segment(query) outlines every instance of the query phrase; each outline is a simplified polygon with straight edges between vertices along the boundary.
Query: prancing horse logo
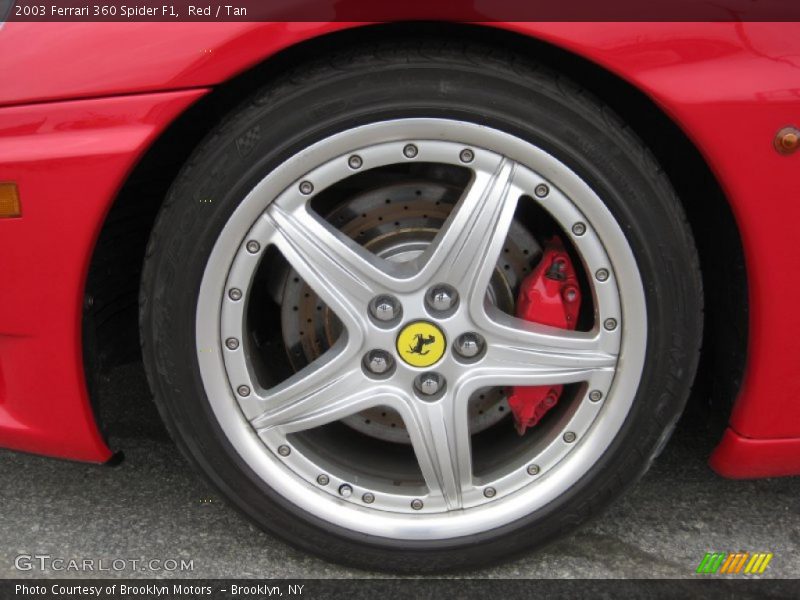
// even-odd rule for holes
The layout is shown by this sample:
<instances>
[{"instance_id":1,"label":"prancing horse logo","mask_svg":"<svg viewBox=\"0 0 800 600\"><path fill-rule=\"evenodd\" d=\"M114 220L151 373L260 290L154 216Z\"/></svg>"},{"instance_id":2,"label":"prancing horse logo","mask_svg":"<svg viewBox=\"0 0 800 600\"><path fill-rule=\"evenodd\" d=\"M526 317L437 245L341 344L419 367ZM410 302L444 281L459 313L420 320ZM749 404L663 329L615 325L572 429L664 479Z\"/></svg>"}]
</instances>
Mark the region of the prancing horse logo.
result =
<instances>
[{"instance_id":1,"label":"prancing horse logo","mask_svg":"<svg viewBox=\"0 0 800 600\"><path fill-rule=\"evenodd\" d=\"M414 344L409 345L409 349L407 352L411 354L426 355L431 351L422 349L428 345L433 344L436 340L435 336L431 335L425 336L422 334L414 334Z\"/></svg>"},{"instance_id":2,"label":"prancing horse logo","mask_svg":"<svg viewBox=\"0 0 800 600\"><path fill-rule=\"evenodd\" d=\"M404 362L410 366L422 368L431 366L441 360L446 351L446 337L443 331L433 323L422 321L415 321L408 324L401 330L396 339L395 345L397 353Z\"/></svg>"}]
</instances>

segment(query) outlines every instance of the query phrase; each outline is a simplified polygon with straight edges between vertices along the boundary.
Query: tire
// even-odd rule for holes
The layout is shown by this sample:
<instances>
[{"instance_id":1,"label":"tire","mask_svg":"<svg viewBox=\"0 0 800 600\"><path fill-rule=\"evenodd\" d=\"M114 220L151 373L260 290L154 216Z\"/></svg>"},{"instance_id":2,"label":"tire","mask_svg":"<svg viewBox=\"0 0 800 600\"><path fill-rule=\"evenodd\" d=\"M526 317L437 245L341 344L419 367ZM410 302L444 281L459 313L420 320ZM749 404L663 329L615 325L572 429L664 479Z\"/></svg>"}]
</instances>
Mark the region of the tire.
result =
<instances>
[{"instance_id":1,"label":"tire","mask_svg":"<svg viewBox=\"0 0 800 600\"><path fill-rule=\"evenodd\" d=\"M490 48L418 40L344 52L301 67L269 85L233 113L207 137L174 182L152 232L141 286L141 337L146 370L160 413L181 451L229 501L262 528L300 548L333 561L364 568L398 572L432 572L485 565L562 535L601 511L645 472L665 443L684 407L697 365L702 329L702 292L697 253L683 211L665 175L644 145L618 116L571 81L542 67ZM365 171L381 143L407 145L426 131L445 148L474 147L474 162L465 166L464 154L439 169L451 179L426 187L444 198L463 169L479 163L512 164L511 189L547 169L548 196L536 204L532 187L521 198L544 211L526 230L535 238L537 223L555 223L581 276L581 288L600 316L582 315L586 331L617 345L612 376L600 403L587 399L589 387L568 381L558 407L518 443L506 437L508 418L488 426L512 451L486 444L489 462L509 456L511 489L457 486L474 478L462 475L463 421L442 426L454 442L441 451L433 425L405 424L411 449L392 440L338 423L307 432L296 428L323 419L300 402L265 419L263 438L255 435L248 421L262 391L259 376L244 390L239 368L268 371L287 359L249 331L250 320L265 319L262 335L288 336L284 306L245 286L291 271L291 230L304 256L315 256L315 231L292 230L281 202L300 202L304 177L315 185L309 196L321 204L325 197L315 167L345 148L342 160L372 139L359 158ZM478 384L446 387L442 401L423 399L418 388L402 402L391 395L419 372L382 342L393 365L388 376L366 373L365 379L399 416L430 414L437 402L466 402L456 395ZM407 494L364 483L394 469L381 457L395 451L414 454L431 498L420 510L408 509ZM385 323L373 317L333 314L348 333L335 339L325 357L359 342L358 358L370 348L371 339L389 340L415 314L410 299L403 315ZM535 385L533 374L510 369L498 353L510 347L486 334L483 359L462 368L453 349L438 366L449 383L468 371L486 373L488 382L512 372L514 385ZM308 280L331 289L310 289L335 308L360 295L341 282L350 280L333 266ZM452 339L450 322L481 311L459 288L457 316L435 313L428 299L426 319ZM267 220L283 258L245 244ZM550 466L525 463L530 448L561 452ZM331 401L318 411L334 414L342 378L331 369ZM576 207L589 230L585 236L571 233L566 219ZM226 327L245 322L235 350L227 346ZM353 379L370 369L355 358L343 367ZM242 277L245 302L230 299L230 282ZM611 265L608 281L598 282L592 262ZM372 401L356 387L341 402ZM487 265L476 269L476 282L494 272ZM391 192L401 194L406 180L398 175ZM574 443L565 430L583 422ZM426 156L433 152L424 140L414 150ZM281 297L286 299L291 279L281 279ZM272 218L260 218L275 197ZM490 230L486 244L498 252ZM440 173L426 163L419 172ZM421 177L411 166L406 177ZM397 154L397 163L415 159ZM514 446L533 440L527 450ZM560 216L547 211L563 206Z\"/></svg>"}]
</instances>

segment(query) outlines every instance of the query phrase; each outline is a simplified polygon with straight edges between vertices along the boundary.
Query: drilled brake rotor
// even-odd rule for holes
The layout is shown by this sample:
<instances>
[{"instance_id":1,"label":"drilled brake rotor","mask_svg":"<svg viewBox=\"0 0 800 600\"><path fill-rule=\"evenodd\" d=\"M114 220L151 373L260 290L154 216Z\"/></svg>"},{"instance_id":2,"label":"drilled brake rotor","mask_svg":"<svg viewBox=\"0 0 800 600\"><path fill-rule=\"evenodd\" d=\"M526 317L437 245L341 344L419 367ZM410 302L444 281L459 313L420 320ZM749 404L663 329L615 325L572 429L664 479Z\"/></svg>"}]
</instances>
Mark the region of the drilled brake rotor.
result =
<instances>
[{"instance_id":1,"label":"drilled brake rotor","mask_svg":"<svg viewBox=\"0 0 800 600\"><path fill-rule=\"evenodd\" d=\"M401 262L412 260L425 250L443 224L459 197L460 188L445 183L425 181L406 181L369 190L341 203L326 215L326 219L348 236L385 260ZM297 371L310 363L331 347L342 332L341 322L294 270L290 270L286 277L281 300L281 322L283 339L291 366ZM514 221L487 291L490 302L509 314L514 314L515 300L519 285L541 255L541 248L529 232L518 223ZM409 444L409 437L402 420L396 412L386 407L375 407L347 418L342 421L363 434L386 441ZM469 403L469 424L471 433L477 433L497 423L509 412L503 388L487 388L476 393Z\"/></svg>"}]
</instances>

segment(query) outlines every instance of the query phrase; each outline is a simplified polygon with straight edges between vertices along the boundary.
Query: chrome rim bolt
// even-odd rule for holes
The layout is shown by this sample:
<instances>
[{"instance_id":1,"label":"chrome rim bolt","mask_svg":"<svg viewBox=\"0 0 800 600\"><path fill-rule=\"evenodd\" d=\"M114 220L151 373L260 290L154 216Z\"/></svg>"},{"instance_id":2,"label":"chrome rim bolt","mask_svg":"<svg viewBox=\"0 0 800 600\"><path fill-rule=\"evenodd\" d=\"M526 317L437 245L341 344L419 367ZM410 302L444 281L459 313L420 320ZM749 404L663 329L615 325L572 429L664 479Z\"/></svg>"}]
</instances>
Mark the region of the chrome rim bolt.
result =
<instances>
[{"instance_id":1,"label":"chrome rim bolt","mask_svg":"<svg viewBox=\"0 0 800 600\"><path fill-rule=\"evenodd\" d=\"M233 288L229 290L229 296L232 300L237 301L241 299L242 297L242 293L240 289L236 288Z\"/></svg>"},{"instance_id":2,"label":"chrome rim bolt","mask_svg":"<svg viewBox=\"0 0 800 600\"><path fill-rule=\"evenodd\" d=\"M245 397L250 395L251 391L249 387L246 385L242 385L237 388L237 393L241 396Z\"/></svg>"},{"instance_id":3,"label":"chrome rim bolt","mask_svg":"<svg viewBox=\"0 0 800 600\"><path fill-rule=\"evenodd\" d=\"M539 198L545 198L549 193L549 187L545 184L538 184L534 189L534 194Z\"/></svg>"},{"instance_id":4,"label":"chrome rim bolt","mask_svg":"<svg viewBox=\"0 0 800 600\"><path fill-rule=\"evenodd\" d=\"M246 247L248 252L252 254L257 254L260 250L260 245L257 241L253 240L247 242Z\"/></svg>"},{"instance_id":5,"label":"chrome rim bolt","mask_svg":"<svg viewBox=\"0 0 800 600\"><path fill-rule=\"evenodd\" d=\"M361 168L363 164L362 158L357 155L351 155L348 160L348 164L351 169L356 170Z\"/></svg>"},{"instance_id":6,"label":"chrome rim bolt","mask_svg":"<svg viewBox=\"0 0 800 600\"><path fill-rule=\"evenodd\" d=\"M593 402L597 402L601 400L603 396L602 392L598 390L594 390L589 393L589 399Z\"/></svg>"},{"instance_id":7,"label":"chrome rim bolt","mask_svg":"<svg viewBox=\"0 0 800 600\"><path fill-rule=\"evenodd\" d=\"M496 494L496 489L492 487L488 487L484 489L483 493L486 498L493 498Z\"/></svg>"},{"instance_id":8,"label":"chrome rim bolt","mask_svg":"<svg viewBox=\"0 0 800 600\"><path fill-rule=\"evenodd\" d=\"M413 499L410 505L412 509L416 510L420 510L423 508L423 504L422 500L418 499Z\"/></svg>"},{"instance_id":9,"label":"chrome rim bolt","mask_svg":"<svg viewBox=\"0 0 800 600\"><path fill-rule=\"evenodd\" d=\"M470 149L463 149L460 153L459 157L461 161L465 163L469 163L473 161L474 157L474 152Z\"/></svg>"},{"instance_id":10,"label":"chrome rim bolt","mask_svg":"<svg viewBox=\"0 0 800 600\"><path fill-rule=\"evenodd\" d=\"M383 350L370 350L365 356L364 363L369 372L378 375L387 373L392 367L394 362L393 359L389 353Z\"/></svg>"},{"instance_id":11,"label":"chrome rim bolt","mask_svg":"<svg viewBox=\"0 0 800 600\"><path fill-rule=\"evenodd\" d=\"M341 496L345 498L348 498L352 496L353 492L353 490L351 486L347 484L343 484L339 487L338 491Z\"/></svg>"},{"instance_id":12,"label":"chrome rim bolt","mask_svg":"<svg viewBox=\"0 0 800 600\"><path fill-rule=\"evenodd\" d=\"M437 312L445 312L451 310L457 305L458 299L458 293L452 286L446 285L440 285L431 288L428 292L426 299L430 308Z\"/></svg>"},{"instance_id":13,"label":"chrome rim bolt","mask_svg":"<svg viewBox=\"0 0 800 600\"><path fill-rule=\"evenodd\" d=\"M607 330L611 331L615 329L617 326L617 322L614 318L609 318L604 321L604 326Z\"/></svg>"},{"instance_id":14,"label":"chrome rim bolt","mask_svg":"<svg viewBox=\"0 0 800 600\"><path fill-rule=\"evenodd\" d=\"M410 158L415 158L418 153L418 149L415 145L411 144L407 144L403 149L403 153L405 157Z\"/></svg>"},{"instance_id":15,"label":"chrome rim bolt","mask_svg":"<svg viewBox=\"0 0 800 600\"><path fill-rule=\"evenodd\" d=\"M231 350L235 350L239 347L239 343L238 339L231 337L226 340L225 344L227 348Z\"/></svg>"},{"instance_id":16,"label":"chrome rim bolt","mask_svg":"<svg viewBox=\"0 0 800 600\"><path fill-rule=\"evenodd\" d=\"M577 236L581 236L585 234L586 230L586 227L584 223L580 222L573 224L572 230L573 234Z\"/></svg>"},{"instance_id":17,"label":"chrome rim bolt","mask_svg":"<svg viewBox=\"0 0 800 600\"><path fill-rule=\"evenodd\" d=\"M299 184L299 191L304 195L309 195L313 192L314 188L313 184L309 181L305 180Z\"/></svg>"},{"instance_id":18,"label":"chrome rim bolt","mask_svg":"<svg viewBox=\"0 0 800 600\"><path fill-rule=\"evenodd\" d=\"M444 382L443 378L438 373L425 373L417 377L416 385L420 393L427 396L432 396L438 393L442 389Z\"/></svg>"},{"instance_id":19,"label":"chrome rim bolt","mask_svg":"<svg viewBox=\"0 0 800 600\"><path fill-rule=\"evenodd\" d=\"M532 464L527 467L527 473L532 476L536 475L540 472L540 468L536 465Z\"/></svg>"},{"instance_id":20,"label":"chrome rim bolt","mask_svg":"<svg viewBox=\"0 0 800 600\"><path fill-rule=\"evenodd\" d=\"M328 485L329 481L329 477L328 476L324 474L320 474L317 478L317 483L322 486L324 486Z\"/></svg>"},{"instance_id":21,"label":"chrome rim bolt","mask_svg":"<svg viewBox=\"0 0 800 600\"><path fill-rule=\"evenodd\" d=\"M483 338L478 333L468 332L460 335L456 340L455 345L455 349L458 354L465 358L473 358L481 353L485 345Z\"/></svg>"},{"instance_id":22,"label":"chrome rim bolt","mask_svg":"<svg viewBox=\"0 0 800 600\"><path fill-rule=\"evenodd\" d=\"M602 268L598 270L597 271L595 275L597 280L602 282L607 280L609 277L609 271L606 269Z\"/></svg>"},{"instance_id":23,"label":"chrome rim bolt","mask_svg":"<svg viewBox=\"0 0 800 600\"><path fill-rule=\"evenodd\" d=\"M568 443L573 443L576 439L576 434L572 432L565 432L563 436L564 441Z\"/></svg>"},{"instance_id":24,"label":"chrome rim bolt","mask_svg":"<svg viewBox=\"0 0 800 600\"><path fill-rule=\"evenodd\" d=\"M286 445L282 445L278 447L278 454L283 457L286 457L290 455L291 451L291 449Z\"/></svg>"},{"instance_id":25,"label":"chrome rim bolt","mask_svg":"<svg viewBox=\"0 0 800 600\"><path fill-rule=\"evenodd\" d=\"M373 494L371 493L364 493L362 497L362 501L367 504L370 504L374 502L375 498Z\"/></svg>"}]
</instances>

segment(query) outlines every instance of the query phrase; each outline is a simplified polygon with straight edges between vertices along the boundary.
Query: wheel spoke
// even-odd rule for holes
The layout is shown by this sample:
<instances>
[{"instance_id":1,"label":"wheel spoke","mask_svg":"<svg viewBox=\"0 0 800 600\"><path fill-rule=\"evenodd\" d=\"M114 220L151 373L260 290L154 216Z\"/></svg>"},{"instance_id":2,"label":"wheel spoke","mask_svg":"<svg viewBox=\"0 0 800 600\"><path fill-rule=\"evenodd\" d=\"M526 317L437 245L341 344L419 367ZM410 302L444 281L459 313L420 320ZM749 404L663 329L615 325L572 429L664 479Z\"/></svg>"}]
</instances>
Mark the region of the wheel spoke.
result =
<instances>
[{"instance_id":1,"label":"wheel spoke","mask_svg":"<svg viewBox=\"0 0 800 600\"><path fill-rule=\"evenodd\" d=\"M427 263L423 268L424 277L429 281L444 282L465 289L467 294L483 297L512 221L517 202L517 198L512 185L516 164L507 159L500 159L494 173L476 172L474 178L433 243Z\"/></svg>"},{"instance_id":2,"label":"wheel spoke","mask_svg":"<svg viewBox=\"0 0 800 600\"><path fill-rule=\"evenodd\" d=\"M369 300L381 290L391 289L392 278L382 271L376 259L351 240L336 232L329 226L321 222L310 213L305 205L288 211L277 205L272 205L263 216L270 222L274 231L273 241L289 263L346 325L352 325L361 322Z\"/></svg>"},{"instance_id":3,"label":"wheel spoke","mask_svg":"<svg viewBox=\"0 0 800 600\"><path fill-rule=\"evenodd\" d=\"M354 360L343 353L328 361L324 356L276 386L257 395L243 399L241 403L242 409L254 428L259 431L277 428L286 433L306 430L338 420L373 406L396 404L396 398L390 390L382 389L364 375L360 367L353 367Z\"/></svg>"},{"instance_id":4,"label":"wheel spoke","mask_svg":"<svg viewBox=\"0 0 800 600\"><path fill-rule=\"evenodd\" d=\"M486 355L479 365L466 373L465 381L470 380L472 389L486 385L533 385L573 383L588 380L595 371L614 372L617 362L617 351L613 349L615 340L608 340L609 335L602 332L584 332L564 330L501 315L505 323L494 320L488 321L483 328L487 343Z\"/></svg>"},{"instance_id":5,"label":"wheel spoke","mask_svg":"<svg viewBox=\"0 0 800 600\"><path fill-rule=\"evenodd\" d=\"M466 405L458 405L453 395L449 394L437 402L426 402L412 401L400 411L406 425L421 470L431 494L442 496L449 510L461 509L463 505L463 493L473 486L470 441Z\"/></svg>"}]
</instances>

